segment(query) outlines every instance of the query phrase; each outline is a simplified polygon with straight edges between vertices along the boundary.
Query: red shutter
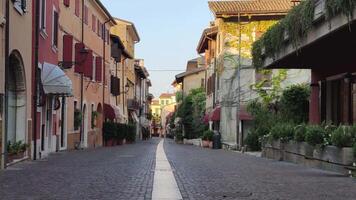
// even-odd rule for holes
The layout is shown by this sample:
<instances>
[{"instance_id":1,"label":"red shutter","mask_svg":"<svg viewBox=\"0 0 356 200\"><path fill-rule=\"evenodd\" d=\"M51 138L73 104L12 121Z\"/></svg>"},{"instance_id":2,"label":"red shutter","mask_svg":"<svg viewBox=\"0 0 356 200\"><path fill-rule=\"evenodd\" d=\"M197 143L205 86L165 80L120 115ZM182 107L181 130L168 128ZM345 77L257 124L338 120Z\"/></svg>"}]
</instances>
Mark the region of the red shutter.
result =
<instances>
[{"instance_id":1,"label":"red shutter","mask_svg":"<svg viewBox=\"0 0 356 200\"><path fill-rule=\"evenodd\" d=\"M70 5L70 0L63 0L63 4L67 7L71 6Z\"/></svg>"},{"instance_id":2,"label":"red shutter","mask_svg":"<svg viewBox=\"0 0 356 200\"><path fill-rule=\"evenodd\" d=\"M95 80L98 82L102 82L102 58L100 57L96 57L96 73L95 73L96 75Z\"/></svg>"},{"instance_id":3,"label":"red shutter","mask_svg":"<svg viewBox=\"0 0 356 200\"><path fill-rule=\"evenodd\" d=\"M96 32L96 22L97 24L96 20L96 16L94 15L92 15L92 31L95 32Z\"/></svg>"},{"instance_id":4,"label":"red shutter","mask_svg":"<svg viewBox=\"0 0 356 200\"><path fill-rule=\"evenodd\" d=\"M86 55L80 52L85 48L85 47L83 43L76 43L75 46L75 63L76 61L75 68L75 72L78 73L83 73L84 71L83 67L84 65L84 58L85 60L84 55Z\"/></svg>"},{"instance_id":5,"label":"red shutter","mask_svg":"<svg viewBox=\"0 0 356 200\"><path fill-rule=\"evenodd\" d=\"M78 18L80 14L80 0L75 0L75 14Z\"/></svg>"},{"instance_id":6,"label":"red shutter","mask_svg":"<svg viewBox=\"0 0 356 200\"><path fill-rule=\"evenodd\" d=\"M93 77L93 54L92 50L89 50L87 56L85 60L84 67L84 76L89 77L91 80Z\"/></svg>"},{"instance_id":7,"label":"red shutter","mask_svg":"<svg viewBox=\"0 0 356 200\"><path fill-rule=\"evenodd\" d=\"M71 62L73 61L72 57L73 53L73 36L69 35L64 35L63 38L63 59L62 59L64 63L63 67L66 68L70 67L69 62Z\"/></svg>"},{"instance_id":8,"label":"red shutter","mask_svg":"<svg viewBox=\"0 0 356 200\"><path fill-rule=\"evenodd\" d=\"M86 5L84 8L84 21L87 26L88 24L89 21L88 20L88 8Z\"/></svg>"}]
</instances>

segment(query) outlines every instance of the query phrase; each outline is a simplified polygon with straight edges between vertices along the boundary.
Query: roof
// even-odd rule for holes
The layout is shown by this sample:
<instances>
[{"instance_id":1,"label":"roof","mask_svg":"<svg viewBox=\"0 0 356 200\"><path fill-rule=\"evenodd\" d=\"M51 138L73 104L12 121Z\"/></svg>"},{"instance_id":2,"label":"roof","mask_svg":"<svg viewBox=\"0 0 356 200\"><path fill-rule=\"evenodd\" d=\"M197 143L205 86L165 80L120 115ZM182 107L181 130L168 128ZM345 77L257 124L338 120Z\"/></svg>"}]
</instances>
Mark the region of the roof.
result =
<instances>
[{"instance_id":1,"label":"roof","mask_svg":"<svg viewBox=\"0 0 356 200\"><path fill-rule=\"evenodd\" d=\"M117 18L114 19L128 24L130 25L130 26L133 30L135 38L134 40L137 42L141 41L140 40L140 37L136 28L133 22L128 21L123 19Z\"/></svg>"},{"instance_id":2,"label":"roof","mask_svg":"<svg viewBox=\"0 0 356 200\"><path fill-rule=\"evenodd\" d=\"M213 1L208 2L210 10L213 12L216 17L221 17L225 15L229 15L236 16L239 14L243 14L254 15L252 14L260 15L267 14L265 15L278 14L284 14L288 12L295 4L290 0L217 0Z\"/></svg>"},{"instance_id":3,"label":"roof","mask_svg":"<svg viewBox=\"0 0 356 200\"><path fill-rule=\"evenodd\" d=\"M187 76L201 72L206 70L206 68L204 67L201 67L188 71L181 73L175 76L176 78L177 83L181 83L183 78Z\"/></svg>"},{"instance_id":4,"label":"roof","mask_svg":"<svg viewBox=\"0 0 356 200\"><path fill-rule=\"evenodd\" d=\"M95 0L96 2L108 17L113 24L116 25L116 22L110 13L106 8L101 2L100 0Z\"/></svg>"},{"instance_id":5,"label":"roof","mask_svg":"<svg viewBox=\"0 0 356 200\"><path fill-rule=\"evenodd\" d=\"M198 44L197 51L200 55L200 53L204 53L205 51L208 47L208 40L212 38L216 37L216 36L218 32L218 28L217 26L213 26L213 27L206 28L203 32L199 42Z\"/></svg>"},{"instance_id":6,"label":"roof","mask_svg":"<svg viewBox=\"0 0 356 200\"><path fill-rule=\"evenodd\" d=\"M162 93L159 98L161 99L162 98L172 98L170 97L174 96L176 95L174 93Z\"/></svg>"},{"instance_id":7,"label":"roof","mask_svg":"<svg viewBox=\"0 0 356 200\"><path fill-rule=\"evenodd\" d=\"M113 41L114 42L119 44L119 48L123 51L122 53L126 58L133 59L133 57L126 49L119 36L112 34L110 34L110 36Z\"/></svg>"},{"instance_id":8,"label":"roof","mask_svg":"<svg viewBox=\"0 0 356 200\"><path fill-rule=\"evenodd\" d=\"M153 101L152 99L151 105L159 105L159 100L155 99Z\"/></svg>"}]
</instances>

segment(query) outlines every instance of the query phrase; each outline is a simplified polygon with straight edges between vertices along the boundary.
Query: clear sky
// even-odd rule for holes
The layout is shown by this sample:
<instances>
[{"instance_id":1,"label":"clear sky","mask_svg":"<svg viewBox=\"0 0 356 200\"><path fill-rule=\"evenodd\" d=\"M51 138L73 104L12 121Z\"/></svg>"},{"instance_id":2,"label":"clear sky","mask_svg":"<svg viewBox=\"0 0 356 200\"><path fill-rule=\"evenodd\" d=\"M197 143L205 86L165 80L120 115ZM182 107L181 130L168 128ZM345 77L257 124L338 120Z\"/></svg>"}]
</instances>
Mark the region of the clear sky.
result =
<instances>
[{"instance_id":1,"label":"clear sky","mask_svg":"<svg viewBox=\"0 0 356 200\"><path fill-rule=\"evenodd\" d=\"M185 69L187 61L198 56L196 49L198 43L202 32L208 26L210 21L214 19L208 7L207 0L101 0L113 16L131 21L133 22L138 30L141 40L136 46L136 58L141 58L145 60L145 65L149 71L153 86L151 90L155 97L158 97L160 93L169 91L171 88L170 84L173 82L175 74L181 73ZM181 71L155 71L157 70L183 70Z\"/></svg>"}]
</instances>

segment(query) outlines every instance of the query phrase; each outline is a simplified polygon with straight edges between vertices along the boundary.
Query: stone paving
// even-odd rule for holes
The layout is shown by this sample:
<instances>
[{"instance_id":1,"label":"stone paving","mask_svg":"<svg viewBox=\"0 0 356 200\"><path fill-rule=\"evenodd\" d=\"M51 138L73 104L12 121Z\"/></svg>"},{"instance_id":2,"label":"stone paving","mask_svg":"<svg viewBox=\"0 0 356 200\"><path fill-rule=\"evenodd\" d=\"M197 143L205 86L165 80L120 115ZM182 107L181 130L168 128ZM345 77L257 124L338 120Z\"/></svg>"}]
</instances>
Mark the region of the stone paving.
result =
<instances>
[{"instance_id":1,"label":"stone paving","mask_svg":"<svg viewBox=\"0 0 356 200\"><path fill-rule=\"evenodd\" d=\"M197 199L201 200L220 199L253 199L260 200L264 199L275 200L328 200L356 200L356 179L346 177L336 174L314 169L307 168L293 164L265 159L230 151L203 149L198 147L176 144L170 140L165 142L165 150L172 167L183 198L193 200Z\"/></svg>"},{"instance_id":2,"label":"stone paving","mask_svg":"<svg viewBox=\"0 0 356 200\"><path fill-rule=\"evenodd\" d=\"M193 146L176 144L171 140L165 140L164 145L165 153L170 164L183 199L196 200L224 199L261 200L265 199L276 200L325 200L330 199L341 200L356 199L356 179L349 178L333 173L307 168L293 164L265 159L230 151L204 149ZM152 196L155 168L156 151L159 139L152 139L148 141L135 143L137 144L81 151L65 152L51 155L47 161L24 162L4 171L0 171L0 200L6 200L28 199L33 200L71 199L75 200L88 199L151 200Z\"/></svg>"},{"instance_id":3,"label":"stone paving","mask_svg":"<svg viewBox=\"0 0 356 200\"><path fill-rule=\"evenodd\" d=\"M59 153L51 155L47 161L26 162L21 164L16 165L7 170L0 172L0 200L35 199L73 199L77 200L92 199L117 199L130 200L151 199L155 162L155 151L159 140L149 140L151 141L140 142L136 144L105 148L101 148L93 150Z\"/></svg>"}]
</instances>

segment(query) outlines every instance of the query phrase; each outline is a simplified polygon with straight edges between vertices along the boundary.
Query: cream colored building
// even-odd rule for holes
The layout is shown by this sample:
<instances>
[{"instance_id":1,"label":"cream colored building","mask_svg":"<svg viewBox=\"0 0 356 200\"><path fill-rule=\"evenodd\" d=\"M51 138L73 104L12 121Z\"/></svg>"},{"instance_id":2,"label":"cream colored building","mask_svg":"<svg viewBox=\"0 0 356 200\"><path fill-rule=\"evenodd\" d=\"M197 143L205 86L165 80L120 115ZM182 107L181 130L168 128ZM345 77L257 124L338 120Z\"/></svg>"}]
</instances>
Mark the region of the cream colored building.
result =
<instances>
[{"instance_id":1,"label":"cream colored building","mask_svg":"<svg viewBox=\"0 0 356 200\"><path fill-rule=\"evenodd\" d=\"M191 90L194 89L201 88L205 88L206 72L205 61L203 57L199 57L195 59L193 59L188 61L186 71L180 74L176 75L176 83L181 85L182 90L184 96L188 95Z\"/></svg>"},{"instance_id":2,"label":"cream colored building","mask_svg":"<svg viewBox=\"0 0 356 200\"><path fill-rule=\"evenodd\" d=\"M12 143L20 141L24 143L31 144L33 131L32 120L33 103L31 94L32 86L32 80L34 69L32 63L32 19L33 15L32 10L32 1L27 1L27 4L22 4L22 1L9 1L9 7L6 9L6 1L0 1L0 37L2 38L0 41L0 85L0 126L1 168L5 167L5 155L6 145L9 140ZM33 147L32 144L28 151L25 152L24 157L31 157L30 151ZM6 42L8 42L8 48L6 48ZM5 33L8 29L8 35Z\"/></svg>"}]
</instances>

